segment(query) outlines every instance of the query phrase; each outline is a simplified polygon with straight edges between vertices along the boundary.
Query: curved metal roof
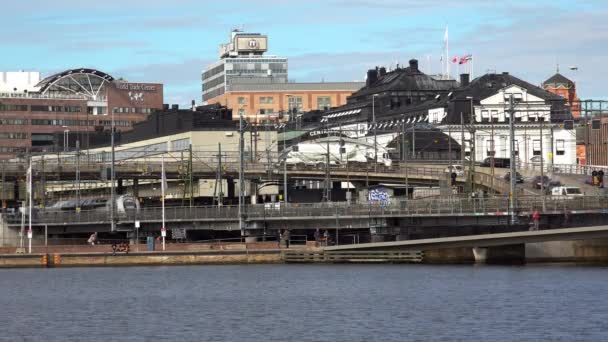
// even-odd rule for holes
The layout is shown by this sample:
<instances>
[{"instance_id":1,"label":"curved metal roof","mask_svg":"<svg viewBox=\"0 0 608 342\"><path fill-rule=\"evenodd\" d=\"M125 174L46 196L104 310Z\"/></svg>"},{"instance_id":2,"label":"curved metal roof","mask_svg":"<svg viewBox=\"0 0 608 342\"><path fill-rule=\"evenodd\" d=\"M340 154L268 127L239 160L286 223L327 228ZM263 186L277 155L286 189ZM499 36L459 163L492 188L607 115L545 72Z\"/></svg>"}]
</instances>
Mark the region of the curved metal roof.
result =
<instances>
[{"instance_id":1,"label":"curved metal roof","mask_svg":"<svg viewBox=\"0 0 608 342\"><path fill-rule=\"evenodd\" d=\"M114 78L110 75L104 72L98 70L87 68L78 68L64 71L47 77L38 83L36 86L40 88L40 93L45 93L47 89L57 82L64 78L69 77L73 75L77 75L82 74L97 77L109 82L114 81Z\"/></svg>"}]
</instances>

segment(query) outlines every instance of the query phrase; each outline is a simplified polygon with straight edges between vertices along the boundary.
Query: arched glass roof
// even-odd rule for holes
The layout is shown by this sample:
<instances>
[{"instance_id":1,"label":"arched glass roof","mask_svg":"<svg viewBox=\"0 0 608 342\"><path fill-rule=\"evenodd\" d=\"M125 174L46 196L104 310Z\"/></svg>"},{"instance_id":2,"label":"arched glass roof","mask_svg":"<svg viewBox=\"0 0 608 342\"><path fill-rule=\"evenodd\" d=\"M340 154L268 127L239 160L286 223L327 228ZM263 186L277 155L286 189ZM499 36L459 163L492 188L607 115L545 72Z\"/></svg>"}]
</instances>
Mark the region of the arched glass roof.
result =
<instances>
[{"instance_id":1,"label":"arched glass roof","mask_svg":"<svg viewBox=\"0 0 608 342\"><path fill-rule=\"evenodd\" d=\"M72 96L76 95L85 97L92 100L97 100L105 94L102 90L107 82L111 82L115 79L110 75L95 69L82 68L76 69L68 70L55 74L44 79L37 84L37 87L40 87L40 93L47 95L57 95L59 98L61 95Z\"/></svg>"}]
</instances>

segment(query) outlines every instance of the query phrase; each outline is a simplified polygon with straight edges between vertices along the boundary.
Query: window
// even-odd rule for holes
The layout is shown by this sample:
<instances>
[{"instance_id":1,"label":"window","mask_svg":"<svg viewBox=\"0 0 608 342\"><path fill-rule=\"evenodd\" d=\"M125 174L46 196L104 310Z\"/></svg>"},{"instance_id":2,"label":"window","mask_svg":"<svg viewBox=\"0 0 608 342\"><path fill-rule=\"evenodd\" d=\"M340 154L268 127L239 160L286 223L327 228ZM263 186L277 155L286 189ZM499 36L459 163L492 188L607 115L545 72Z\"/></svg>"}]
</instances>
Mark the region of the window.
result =
<instances>
[{"instance_id":1,"label":"window","mask_svg":"<svg viewBox=\"0 0 608 342\"><path fill-rule=\"evenodd\" d=\"M556 140L556 155L564 155L565 153L565 140L561 139L557 139L559 140Z\"/></svg>"},{"instance_id":2,"label":"window","mask_svg":"<svg viewBox=\"0 0 608 342\"><path fill-rule=\"evenodd\" d=\"M488 122L490 119L489 115L489 111L487 110L482 110L481 112L481 116L482 122Z\"/></svg>"},{"instance_id":3,"label":"window","mask_svg":"<svg viewBox=\"0 0 608 342\"><path fill-rule=\"evenodd\" d=\"M238 97L237 102L238 100L238 104L242 105L245 104L245 97Z\"/></svg>"},{"instance_id":4,"label":"window","mask_svg":"<svg viewBox=\"0 0 608 342\"><path fill-rule=\"evenodd\" d=\"M273 104L273 97L260 97L259 102L260 100L260 104Z\"/></svg>"},{"instance_id":5,"label":"window","mask_svg":"<svg viewBox=\"0 0 608 342\"><path fill-rule=\"evenodd\" d=\"M536 156L541 155L540 139L536 139L534 140L533 141L533 155Z\"/></svg>"},{"instance_id":6,"label":"window","mask_svg":"<svg viewBox=\"0 0 608 342\"><path fill-rule=\"evenodd\" d=\"M491 121L494 122L498 122L498 110L491 110Z\"/></svg>"},{"instance_id":7,"label":"window","mask_svg":"<svg viewBox=\"0 0 608 342\"><path fill-rule=\"evenodd\" d=\"M317 109L320 110L327 110L331 108L331 97L327 96L321 96L317 97Z\"/></svg>"},{"instance_id":8,"label":"window","mask_svg":"<svg viewBox=\"0 0 608 342\"><path fill-rule=\"evenodd\" d=\"M495 155L494 142L493 140L487 140L486 143L486 155L489 157L491 157Z\"/></svg>"},{"instance_id":9,"label":"window","mask_svg":"<svg viewBox=\"0 0 608 342\"><path fill-rule=\"evenodd\" d=\"M303 106L302 97L300 96L290 96L289 99L289 111L292 113L301 113L303 110Z\"/></svg>"}]
</instances>

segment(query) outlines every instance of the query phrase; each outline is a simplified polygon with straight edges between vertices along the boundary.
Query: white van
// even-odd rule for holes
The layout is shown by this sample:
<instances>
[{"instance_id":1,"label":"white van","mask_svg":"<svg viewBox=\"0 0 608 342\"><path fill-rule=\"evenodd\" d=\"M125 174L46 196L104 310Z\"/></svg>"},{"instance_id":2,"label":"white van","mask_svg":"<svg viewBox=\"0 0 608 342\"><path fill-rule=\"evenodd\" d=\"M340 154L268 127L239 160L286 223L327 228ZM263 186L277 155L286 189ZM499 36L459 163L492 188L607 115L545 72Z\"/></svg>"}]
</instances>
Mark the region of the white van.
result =
<instances>
[{"instance_id":1,"label":"white van","mask_svg":"<svg viewBox=\"0 0 608 342\"><path fill-rule=\"evenodd\" d=\"M553 196L557 196L567 198L574 198L584 196L584 195L580 189L580 188L572 186L559 186L551 189L551 195Z\"/></svg>"}]
</instances>

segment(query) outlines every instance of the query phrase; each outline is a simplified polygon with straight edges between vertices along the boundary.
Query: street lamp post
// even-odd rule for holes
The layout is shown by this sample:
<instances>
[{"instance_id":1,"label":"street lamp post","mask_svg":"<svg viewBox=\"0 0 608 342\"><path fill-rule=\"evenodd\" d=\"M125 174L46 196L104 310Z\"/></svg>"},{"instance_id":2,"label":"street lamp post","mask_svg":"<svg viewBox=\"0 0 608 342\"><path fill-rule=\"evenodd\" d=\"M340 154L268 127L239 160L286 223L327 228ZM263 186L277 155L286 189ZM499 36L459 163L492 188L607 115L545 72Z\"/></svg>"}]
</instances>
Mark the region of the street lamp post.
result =
<instances>
[{"instance_id":1,"label":"street lamp post","mask_svg":"<svg viewBox=\"0 0 608 342\"><path fill-rule=\"evenodd\" d=\"M474 191L474 178L476 153L475 148L475 130L474 126L475 122L475 114L473 102L473 98L474 97L470 96L465 97L470 101L470 119L469 117L470 127L469 131L470 133L470 152L469 169L469 173L468 178L469 188L472 194Z\"/></svg>"},{"instance_id":2,"label":"street lamp post","mask_svg":"<svg viewBox=\"0 0 608 342\"><path fill-rule=\"evenodd\" d=\"M283 140L283 153L282 153L284 157L283 164L283 192L284 202L287 203L288 201L288 191L287 186L288 188L287 175L287 159L286 140L287 124L284 124L283 128L283 132L282 136Z\"/></svg>"},{"instance_id":3,"label":"street lamp post","mask_svg":"<svg viewBox=\"0 0 608 342\"><path fill-rule=\"evenodd\" d=\"M68 152L69 148L69 131L68 126L65 126L65 125L61 127L64 128L63 134L64 134L63 138L64 142L64 152Z\"/></svg>"},{"instance_id":4,"label":"street lamp post","mask_svg":"<svg viewBox=\"0 0 608 342\"><path fill-rule=\"evenodd\" d=\"M374 168L376 172L377 170L378 159L377 155L378 153L377 146L377 129L375 113L375 98L379 95L375 93L372 97L372 122L374 129Z\"/></svg>"},{"instance_id":5,"label":"street lamp post","mask_svg":"<svg viewBox=\"0 0 608 342\"><path fill-rule=\"evenodd\" d=\"M110 209L111 231L114 232L115 230L115 206L116 202L115 197L115 189L114 185L115 181L115 129L114 110L112 110L111 115L111 168L110 172L111 184L110 189L111 187L111 202ZM163 201L164 204L164 198Z\"/></svg>"}]
</instances>

